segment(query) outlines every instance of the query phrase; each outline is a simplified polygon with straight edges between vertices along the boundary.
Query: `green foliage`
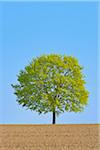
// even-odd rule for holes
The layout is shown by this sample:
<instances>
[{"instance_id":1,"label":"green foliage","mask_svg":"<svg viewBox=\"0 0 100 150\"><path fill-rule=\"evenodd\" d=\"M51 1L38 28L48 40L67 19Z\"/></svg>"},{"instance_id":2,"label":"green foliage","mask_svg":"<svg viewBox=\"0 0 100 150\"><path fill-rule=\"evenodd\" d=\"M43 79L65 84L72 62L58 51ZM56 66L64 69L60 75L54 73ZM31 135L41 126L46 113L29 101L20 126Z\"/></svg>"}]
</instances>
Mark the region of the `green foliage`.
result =
<instances>
[{"instance_id":1,"label":"green foliage","mask_svg":"<svg viewBox=\"0 0 100 150\"><path fill-rule=\"evenodd\" d=\"M57 115L58 114L62 112L67 111L79 112L83 110L85 105L87 105L89 92L85 89L85 85L84 76L82 72L83 67L80 66L77 59L71 56L63 56L56 54L51 54L47 55L43 55L32 60L32 61L29 65L24 68L26 69L20 71L18 77L18 84L11 86L14 88L18 103L28 108L29 109L37 111L39 114L43 112L44 113L51 112L55 111Z\"/></svg>"}]
</instances>

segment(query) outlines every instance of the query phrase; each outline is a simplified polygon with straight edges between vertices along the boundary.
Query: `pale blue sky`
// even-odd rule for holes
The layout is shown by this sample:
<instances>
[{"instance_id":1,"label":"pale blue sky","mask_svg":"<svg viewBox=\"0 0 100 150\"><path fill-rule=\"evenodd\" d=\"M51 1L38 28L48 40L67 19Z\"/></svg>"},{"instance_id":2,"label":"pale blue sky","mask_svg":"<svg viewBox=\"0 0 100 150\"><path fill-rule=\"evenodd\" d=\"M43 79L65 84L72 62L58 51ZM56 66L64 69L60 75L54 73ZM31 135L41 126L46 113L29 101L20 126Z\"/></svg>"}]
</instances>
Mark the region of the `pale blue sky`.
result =
<instances>
[{"instance_id":1,"label":"pale blue sky","mask_svg":"<svg viewBox=\"0 0 100 150\"><path fill-rule=\"evenodd\" d=\"M80 64L84 66L84 73L86 76L86 86L90 93L89 100L89 105L85 109L83 113L77 113L79 114L71 113L65 113L60 115L57 119L57 123L100 123L100 119L98 117L98 111L97 82L97 74L98 36L98 2L21 2L15 2L13 3L9 2L7 3L2 3L0 6L2 12L0 17L1 19L0 26L1 34L0 41L1 49L0 47L1 61L1 72L0 77L1 81L0 104L0 123L26 123L24 124L31 123L52 123L52 114L50 113L43 115L38 115L37 113L26 110L17 104L16 100L16 96L14 95L14 91L11 86L12 83L16 83L17 79L16 75L19 73L19 70L23 69L31 60L34 57L38 56L42 54L55 53L70 55L77 57L80 63Z\"/></svg>"}]
</instances>

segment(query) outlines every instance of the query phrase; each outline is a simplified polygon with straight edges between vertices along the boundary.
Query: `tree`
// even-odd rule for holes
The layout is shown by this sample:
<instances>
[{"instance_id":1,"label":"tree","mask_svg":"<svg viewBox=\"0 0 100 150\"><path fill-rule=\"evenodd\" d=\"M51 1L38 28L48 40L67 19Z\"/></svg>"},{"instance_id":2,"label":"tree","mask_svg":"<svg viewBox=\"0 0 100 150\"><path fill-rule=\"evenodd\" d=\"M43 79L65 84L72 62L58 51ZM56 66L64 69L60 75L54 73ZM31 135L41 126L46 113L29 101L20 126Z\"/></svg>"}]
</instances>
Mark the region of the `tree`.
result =
<instances>
[{"instance_id":1,"label":"tree","mask_svg":"<svg viewBox=\"0 0 100 150\"><path fill-rule=\"evenodd\" d=\"M24 107L26 107L31 110L34 110L39 113L39 114L44 113L52 112L53 116L53 118L52 123L55 124L56 119L56 115L58 115L62 112L66 111L71 112L80 112L84 110L85 105L87 105L89 92L86 90L84 76L82 72L83 67L79 65L78 60L75 58L71 56L65 56L67 55L62 56L57 54L51 54L47 55L43 55L39 57L33 59L31 63L25 67L25 69L20 71L18 76L18 84L12 85L13 89L14 87L15 93L13 94L17 95L17 99L18 103L22 105Z\"/></svg>"}]
</instances>

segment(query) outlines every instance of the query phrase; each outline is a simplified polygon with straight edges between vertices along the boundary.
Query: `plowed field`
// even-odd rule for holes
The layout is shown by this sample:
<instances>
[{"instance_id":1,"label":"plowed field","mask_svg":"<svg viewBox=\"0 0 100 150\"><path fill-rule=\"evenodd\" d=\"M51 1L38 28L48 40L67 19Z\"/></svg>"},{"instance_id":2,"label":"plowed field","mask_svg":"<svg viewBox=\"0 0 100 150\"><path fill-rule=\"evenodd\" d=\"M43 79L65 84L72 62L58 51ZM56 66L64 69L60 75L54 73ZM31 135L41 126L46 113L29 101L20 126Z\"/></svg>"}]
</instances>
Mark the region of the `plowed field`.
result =
<instances>
[{"instance_id":1,"label":"plowed field","mask_svg":"<svg viewBox=\"0 0 100 150\"><path fill-rule=\"evenodd\" d=\"M87 125L85 124L80 124L82 125L76 124L78 125L0 125L0 150L100 150L100 125L92 124Z\"/></svg>"}]
</instances>

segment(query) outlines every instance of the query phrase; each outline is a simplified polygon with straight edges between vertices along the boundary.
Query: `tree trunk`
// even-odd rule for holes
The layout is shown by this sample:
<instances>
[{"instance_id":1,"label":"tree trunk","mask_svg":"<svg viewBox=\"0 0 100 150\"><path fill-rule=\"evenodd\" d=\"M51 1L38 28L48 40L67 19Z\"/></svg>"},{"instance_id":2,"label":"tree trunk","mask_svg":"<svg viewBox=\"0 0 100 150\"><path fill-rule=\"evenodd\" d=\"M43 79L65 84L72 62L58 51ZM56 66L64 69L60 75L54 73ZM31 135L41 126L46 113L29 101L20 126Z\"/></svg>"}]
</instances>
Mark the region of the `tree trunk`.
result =
<instances>
[{"instance_id":1,"label":"tree trunk","mask_svg":"<svg viewBox=\"0 0 100 150\"><path fill-rule=\"evenodd\" d=\"M55 124L56 120L56 115L54 110L53 115L52 125L53 124Z\"/></svg>"}]
</instances>

